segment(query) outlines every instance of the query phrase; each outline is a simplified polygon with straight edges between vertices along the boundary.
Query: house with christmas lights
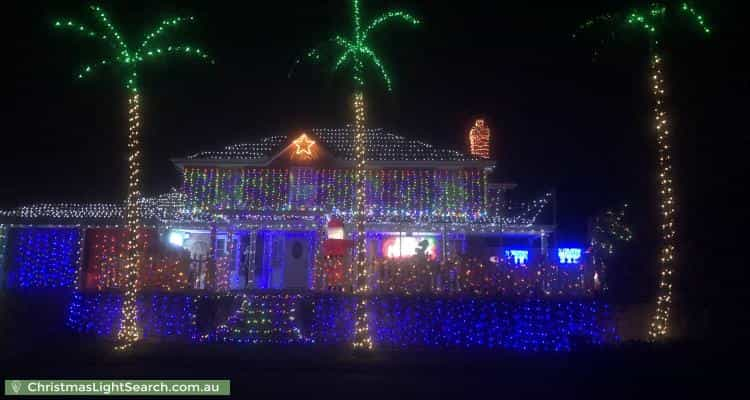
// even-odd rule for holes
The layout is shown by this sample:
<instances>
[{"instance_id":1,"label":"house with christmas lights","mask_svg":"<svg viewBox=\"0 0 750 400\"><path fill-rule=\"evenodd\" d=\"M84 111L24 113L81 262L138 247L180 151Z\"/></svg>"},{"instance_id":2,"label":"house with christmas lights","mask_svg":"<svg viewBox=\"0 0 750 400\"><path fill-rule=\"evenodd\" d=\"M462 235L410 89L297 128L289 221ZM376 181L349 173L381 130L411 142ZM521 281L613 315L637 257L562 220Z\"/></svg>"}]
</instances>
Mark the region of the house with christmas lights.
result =
<instances>
[{"instance_id":1,"label":"house with christmas lights","mask_svg":"<svg viewBox=\"0 0 750 400\"><path fill-rule=\"evenodd\" d=\"M265 138L255 143L230 146L218 151L206 151L173 161L183 175L184 210L190 214L191 220L170 226L170 242L186 247L194 256L209 253L227 255L234 261L233 271L242 271L236 279L229 276L230 286L270 289L318 287L326 271L316 271L315 261L318 256L344 256L344 265L349 254L346 247L353 231L351 218L354 196L353 134L350 129L314 129L307 131ZM424 241L427 259L442 260L468 252L487 257L502 256L500 240L504 234L541 238L553 232L553 226L535 224L535 214L506 221L502 213L504 192L513 186L491 183L490 178L495 162L480 156L442 149L379 129L368 130L366 193L367 215L367 254L371 263L377 258L402 258L414 256ZM547 202L546 196L527 212L538 214ZM328 228L340 228L337 236ZM486 238L496 237L495 246ZM337 241L339 249L329 241Z\"/></svg>"},{"instance_id":2,"label":"house with christmas lights","mask_svg":"<svg viewBox=\"0 0 750 400\"><path fill-rule=\"evenodd\" d=\"M350 344L353 339L357 281L353 271L354 147L350 128L297 131L172 160L182 177L180 189L138 201L144 224L138 235L143 253L137 281L137 326L143 339L275 344L304 343ZM476 346L534 350L568 350L577 337L587 343L605 343L616 339L607 306L597 299L602 274L581 249L549 246L556 227L542 217L552 205L549 192L530 202L512 202L513 184L492 182L496 161L489 158L489 129L479 120L469 132L469 152L441 149L382 129L367 129L366 195L366 283L368 287L368 329L376 346ZM127 232L123 222L124 204L37 204L0 212L0 262L3 289L13 292L59 293L68 327L81 333L113 338L119 330L126 278L124 271Z\"/></svg>"},{"instance_id":3,"label":"house with christmas lights","mask_svg":"<svg viewBox=\"0 0 750 400\"><path fill-rule=\"evenodd\" d=\"M142 272L142 284L171 289L180 288L220 290L346 290L352 286L350 265L352 254L354 183L353 133L350 128L316 129L263 138L253 143L233 145L172 160L182 177L181 190L141 201L143 213L149 223L142 236L149 250L148 270ZM511 275L544 259L554 266L581 262L581 249L550 249L548 239L556 227L538 221L539 216L550 207L551 194L516 206L509 200L514 184L491 182L495 163L489 155L489 129L478 119L469 133L469 152L443 149L381 129L367 130L366 210L366 251L374 288L386 281L385 274L417 279L415 275L432 275L419 291L466 290L471 284L446 281L460 279L460 271L436 272L447 264L472 262L485 268L498 263L514 267ZM50 284L102 289L120 286L124 235L121 206L102 204L41 204L2 212L4 237L14 244L3 254L9 286L46 285L35 279L50 280ZM66 253L68 269L48 274L53 266L45 265L45 272L31 271L52 255ZM596 288L594 272L575 268L575 288L586 292ZM433 270L405 274L399 266L421 257ZM413 283L391 281L387 290L398 291ZM528 286L532 280L516 276Z\"/></svg>"}]
</instances>

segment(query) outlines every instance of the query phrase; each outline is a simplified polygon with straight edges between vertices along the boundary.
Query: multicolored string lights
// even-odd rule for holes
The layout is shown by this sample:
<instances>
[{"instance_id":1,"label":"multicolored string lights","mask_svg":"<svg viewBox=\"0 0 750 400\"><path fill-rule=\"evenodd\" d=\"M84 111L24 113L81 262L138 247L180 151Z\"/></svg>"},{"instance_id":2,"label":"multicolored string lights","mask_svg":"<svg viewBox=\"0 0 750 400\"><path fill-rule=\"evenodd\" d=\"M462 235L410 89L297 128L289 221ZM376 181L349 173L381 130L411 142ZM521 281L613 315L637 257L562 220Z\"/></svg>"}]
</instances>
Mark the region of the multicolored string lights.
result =
<instances>
[{"instance_id":1,"label":"multicolored string lights","mask_svg":"<svg viewBox=\"0 0 750 400\"><path fill-rule=\"evenodd\" d=\"M477 168L433 169L419 168L366 169L362 171L364 187L359 191L355 191L357 172L350 169L332 169L298 168L292 169L257 168L184 167L183 190L187 200L186 208L194 213L221 210L276 211L322 211L353 215L357 193L364 195L364 215L368 217L383 217L396 216L420 218L425 217L460 217L476 219L486 216L483 203L483 194L485 189L484 170Z\"/></svg>"},{"instance_id":2,"label":"multicolored string lights","mask_svg":"<svg viewBox=\"0 0 750 400\"><path fill-rule=\"evenodd\" d=\"M355 261L355 270L358 275L357 283L364 285L356 290L359 295L367 293L366 277L358 277L366 274L364 217L366 208L365 201L365 165L367 149L365 119L365 106L364 95L362 90L365 85L365 64L372 65L385 82L388 91L392 91L392 84L391 79L379 57L374 50L369 40L370 34L382 25L392 20L399 20L415 26L421 23L418 19L403 11L389 11L375 18L364 28L361 19L360 0L353 0L352 4L353 14L353 33L351 37L337 35L329 40L337 49L337 58L334 65L334 70L338 70L344 66L351 66L351 75L355 88L353 99L354 124L355 170L355 189L356 193L354 210L356 230ZM363 296L357 307L357 323L355 327L354 348L372 349L372 343L367 326L366 301ZM320 52L317 48L307 53L309 57L315 60L320 60Z\"/></svg>"},{"instance_id":3,"label":"multicolored string lights","mask_svg":"<svg viewBox=\"0 0 750 400\"><path fill-rule=\"evenodd\" d=\"M297 317L297 312L302 296L294 294L272 295L251 295L243 294L235 298L233 302L240 302L239 307L228 317L227 321L217 326L213 331L200 336L200 342L222 342L260 344L283 344L304 343L309 342L302 334Z\"/></svg>"}]
</instances>

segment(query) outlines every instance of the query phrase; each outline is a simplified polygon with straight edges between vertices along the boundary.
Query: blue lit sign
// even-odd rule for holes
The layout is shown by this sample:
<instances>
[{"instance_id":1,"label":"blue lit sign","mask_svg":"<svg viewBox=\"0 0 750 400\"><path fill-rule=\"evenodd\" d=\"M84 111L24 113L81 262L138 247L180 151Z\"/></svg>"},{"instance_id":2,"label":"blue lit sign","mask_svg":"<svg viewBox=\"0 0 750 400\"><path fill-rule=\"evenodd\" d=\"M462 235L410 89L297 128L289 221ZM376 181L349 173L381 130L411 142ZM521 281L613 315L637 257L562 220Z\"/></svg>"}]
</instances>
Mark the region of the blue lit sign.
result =
<instances>
[{"instance_id":1,"label":"blue lit sign","mask_svg":"<svg viewBox=\"0 0 750 400\"><path fill-rule=\"evenodd\" d=\"M514 262L519 264L523 264L527 262L528 260L528 253L530 253L526 250L506 250L505 252L506 258L513 259Z\"/></svg>"},{"instance_id":2,"label":"blue lit sign","mask_svg":"<svg viewBox=\"0 0 750 400\"><path fill-rule=\"evenodd\" d=\"M558 256L561 264L570 264L577 263L581 260L582 248L558 248Z\"/></svg>"}]
</instances>

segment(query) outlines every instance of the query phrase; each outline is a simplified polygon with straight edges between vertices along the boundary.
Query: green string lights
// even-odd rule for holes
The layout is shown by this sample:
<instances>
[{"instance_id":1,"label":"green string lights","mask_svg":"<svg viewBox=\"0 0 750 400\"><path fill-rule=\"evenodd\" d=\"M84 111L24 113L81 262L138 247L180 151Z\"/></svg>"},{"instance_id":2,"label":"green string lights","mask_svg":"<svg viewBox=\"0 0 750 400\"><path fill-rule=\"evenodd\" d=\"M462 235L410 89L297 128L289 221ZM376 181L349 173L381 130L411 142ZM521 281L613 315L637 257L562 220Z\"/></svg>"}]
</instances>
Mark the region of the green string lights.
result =
<instances>
[{"instance_id":1,"label":"green string lights","mask_svg":"<svg viewBox=\"0 0 750 400\"><path fill-rule=\"evenodd\" d=\"M706 35L712 32L703 15L685 2L678 6L655 3L648 8L629 10L621 19L606 15L589 20L580 26L579 30L589 29L602 23L609 24L620 20L624 21L627 28L635 28L647 35L650 47L649 74L653 105L653 124L657 145L658 207L659 216L660 246L658 259L660 271L656 307L648 332L649 340L658 340L666 338L669 334L670 318L672 303L672 285L676 259L676 229L675 225L676 205L673 183L672 158L671 153L672 145L670 125L664 105L666 96L663 72L664 59L661 54L661 34L668 23L674 23L677 16L685 16Z\"/></svg>"},{"instance_id":2,"label":"green string lights","mask_svg":"<svg viewBox=\"0 0 750 400\"><path fill-rule=\"evenodd\" d=\"M101 33L94 30L73 20L57 20L52 24L55 29L71 30L84 36L99 40L114 50L114 54L109 57L81 67L77 77L82 79L93 73L99 67L111 65L121 67L124 72L124 85L132 92L137 93L139 89L136 72L141 63L166 55L180 55L196 57L203 60L213 62L205 51L198 47L188 45L166 46L153 46L152 42L164 36L168 31L186 23L195 21L195 17L178 17L165 19L146 35L140 45L133 49L127 45L119 31L112 23L105 11L101 7L91 5L90 9L94 14L95 18L105 31Z\"/></svg>"},{"instance_id":3,"label":"green string lights","mask_svg":"<svg viewBox=\"0 0 750 400\"><path fill-rule=\"evenodd\" d=\"M354 217L356 229L355 254L354 258L357 287L354 292L363 296L355 305L355 335L353 344L356 349L371 349L373 345L369 332L366 308L367 302L364 296L368 291L365 246L365 229L366 207L365 201L366 131L365 104L363 89L365 85L365 72L367 66L373 67L384 81L388 91L392 91L392 80L383 63L370 42L370 35L383 25L392 21L400 21L415 26L422 24L418 19L406 12L397 10L386 12L375 18L365 26L361 20L360 0L352 0L353 18L353 31L350 37L336 35L327 42L337 49L333 70L337 71L347 67L351 67L351 76L356 90L353 96L355 164L355 198ZM319 47L307 52L307 58L314 61L321 61L321 51Z\"/></svg>"},{"instance_id":4,"label":"green string lights","mask_svg":"<svg viewBox=\"0 0 750 400\"><path fill-rule=\"evenodd\" d=\"M388 92L392 91L392 80L383 63L370 42L371 35L381 26L394 21L400 21L416 27L421 24L420 20L405 11L395 10L386 12L375 18L364 29L361 20L360 4L359 0L353 0L353 19L354 29L351 37L336 35L325 44L333 44L337 51L333 68L335 72L347 66L351 68L353 82L358 89L365 86L365 72L368 65L375 70L385 82ZM322 45L307 52L307 58L316 62L321 60Z\"/></svg>"},{"instance_id":5,"label":"green string lights","mask_svg":"<svg viewBox=\"0 0 750 400\"><path fill-rule=\"evenodd\" d=\"M115 52L109 57L82 67L77 75L80 80L93 73L97 68L105 66L116 66L122 73L124 86L128 95L128 185L125 212L126 223L128 230L127 244L123 258L127 260L123 272L126 277L124 288L121 322L116 349L123 350L130 348L141 337L136 317L136 300L138 288L138 275L144 256L140 238L144 230L142 224L142 212L138 202L142 198L140 176L142 175L140 134L141 130L141 103L138 79L138 69L144 62L168 55L180 55L194 57L203 60L209 60L209 56L201 49L195 46L181 45L162 47L156 47L151 44L164 36L166 32L186 22L194 21L194 17L181 17L165 19L153 30L145 36L140 46L134 49L129 47L102 7L91 5L90 9L93 13L97 23L105 31L101 32L89 28L72 20L58 20L53 23L54 28L74 31L88 37L104 43Z\"/></svg>"}]
</instances>

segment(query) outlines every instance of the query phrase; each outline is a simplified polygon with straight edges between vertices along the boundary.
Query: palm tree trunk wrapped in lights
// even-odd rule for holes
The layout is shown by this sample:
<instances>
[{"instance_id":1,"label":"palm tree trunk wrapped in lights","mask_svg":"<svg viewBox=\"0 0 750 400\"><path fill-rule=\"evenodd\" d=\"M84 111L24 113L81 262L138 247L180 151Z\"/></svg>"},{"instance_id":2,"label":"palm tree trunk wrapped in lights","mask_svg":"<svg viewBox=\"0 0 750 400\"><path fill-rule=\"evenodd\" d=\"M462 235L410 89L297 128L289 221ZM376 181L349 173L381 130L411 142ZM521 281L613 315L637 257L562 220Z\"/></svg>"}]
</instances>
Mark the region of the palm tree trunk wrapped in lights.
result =
<instances>
[{"instance_id":1,"label":"palm tree trunk wrapped in lights","mask_svg":"<svg viewBox=\"0 0 750 400\"><path fill-rule=\"evenodd\" d=\"M140 149L140 100L138 92L134 91L128 99L128 120L129 124L128 145L128 191L126 201L126 216L127 236L124 272L125 278L123 299L121 313L121 327L117 336L119 349L124 349L140 339L140 334L137 322L137 309L136 302L138 290L138 273L142 267L143 257L142 241L139 236L142 230L142 220L138 201L141 197L140 182L141 169L140 160L141 156Z\"/></svg>"},{"instance_id":2,"label":"palm tree trunk wrapped in lights","mask_svg":"<svg viewBox=\"0 0 750 400\"><path fill-rule=\"evenodd\" d=\"M354 220L356 229L355 262L356 286L355 293L361 296L355 305L355 327L354 348L371 349L373 345L369 332L366 295L369 291L366 258L366 233L365 229L366 217L365 178L366 148L365 113L364 94L359 90L354 96L353 105L355 116L354 132L355 136L355 205Z\"/></svg>"},{"instance_id":3,"label":"palm tree trunk wrapped in lights","mask_svg":"<svg viewBox=\"0 0 750 400\"><path fill-rule=\"evenodd\" d=\"M686 3L665 5L660 3L652 3L647 9L631 9L623 15L615 15L607 14L590 19L579 26L579 31L586 30L598 25L608 26L613 22L623 21L626 27L634 27L646 33L650 47L650 84L654 103L653 107L657 149L658 208L659 218L658 227L660 234L658 258L659 280L657 290L656 307L649 326L648 335L650 340L659 340L668 337L670 332L673 291L673 277L676 267L676 229L675 225L676 209L673 181L671 146L671 134L664 102L665 94L663 72L663 59L659 50L661 46L660 35L664 32L667 25L679 16L685 16L700 30L707 35L711 33L711 29L697 10ZM614 37L611 31L606 37Z\"/></svg>"},{"instance_id":4,"label":"palm tree trunk wrapped in lights","mask_svg":"<svg viewBox=\"0 0 750 400\"><path fill-rule=\"evenodd\" d=\"M649 330L649 337L655 339L666 336L668 332L669 321L672 299L672 276L674 268L675 247L674 243L675 235L674 218L675 212L674 195L672 185L672 167L670 137L670 130L666 112L663 108L664 98L664 81L662 73L662 57L654 50L650 62L652 91L654 98L654 121L657 140L658 160L658 187L661 240L659 254L660 272L656 308Z\"/></svg>"},{"instance_id":5,"label":"palm tree trunk wrapped in lights","mask_svg":"<svg viewBox=\"0 0 750 400\"><path fill-rule=\"evenodd\" d=\"M125 212L125 223L127 231L125 250L121 258L126 261L123 267L125 277L120 328L118 332L116 350L127 350L140 339L136 302L139 286L138 275L144 261L142 218L140 209L141 189L141 149L140 134L141 128L140 87L137 81L137 69L146 61L152 61L168 55L195 57L204 60L209 60L208 55L201 49L195 46L179 45L161 46L153 43L158 41L170 30L185 23L194 21L194 17L175 17L166 19L145 35L139 47L132 47L128 45L105 11L100 6L89 6L102 31L95 30L72 20L59 20L54 22L54 28L69 30L95 41L105 44L106 48L112 52L109 56L92 64L83 66L77 75L80 80L91 74L98 68L109 66L117 66L120 71L125 71L123 85L128 96L128 181Z\"/></svg>"}]
</instances>

